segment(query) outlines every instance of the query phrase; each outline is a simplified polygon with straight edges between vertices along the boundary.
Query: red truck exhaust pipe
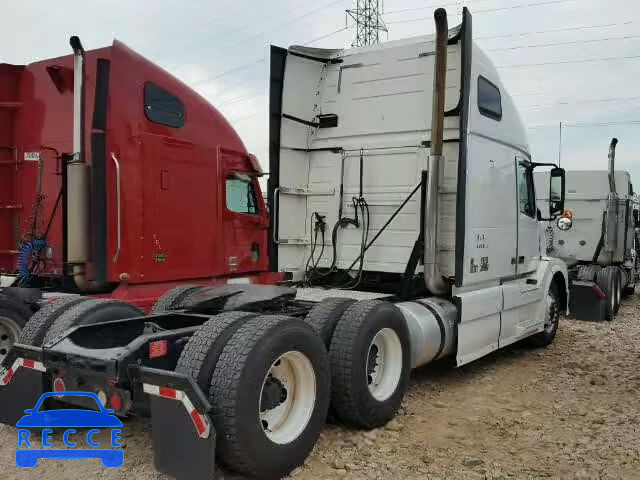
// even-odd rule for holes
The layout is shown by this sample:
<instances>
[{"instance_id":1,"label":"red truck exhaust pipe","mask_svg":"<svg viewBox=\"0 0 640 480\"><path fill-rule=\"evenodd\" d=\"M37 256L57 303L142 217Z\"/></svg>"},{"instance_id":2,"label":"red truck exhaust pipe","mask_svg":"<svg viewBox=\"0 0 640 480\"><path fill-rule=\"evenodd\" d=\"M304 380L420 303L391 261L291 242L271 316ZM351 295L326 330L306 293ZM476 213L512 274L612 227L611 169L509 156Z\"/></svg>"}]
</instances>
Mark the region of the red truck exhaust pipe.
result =
<instances>
[{"instance_id":1,"label":"red truck exhaust pipe","mask_svg":"<svg viewBox=\"0 0 640 480\"><path fill-rule=\"evenodd\" d=\"M69 41L73 50L74 60L73 117L73 144L72 161L66 165L67 179L66 197L67 213L67 230L66 234L67 252L67 263L72 266L72 272L76 286L81 290L85 291L99 288L87 279L87 264L89 257L90 232L89 227L90 189L90 167L86 162L84 143L85 117L85 51L78 36L72 36Z\"/></svg>"}]
</instances>

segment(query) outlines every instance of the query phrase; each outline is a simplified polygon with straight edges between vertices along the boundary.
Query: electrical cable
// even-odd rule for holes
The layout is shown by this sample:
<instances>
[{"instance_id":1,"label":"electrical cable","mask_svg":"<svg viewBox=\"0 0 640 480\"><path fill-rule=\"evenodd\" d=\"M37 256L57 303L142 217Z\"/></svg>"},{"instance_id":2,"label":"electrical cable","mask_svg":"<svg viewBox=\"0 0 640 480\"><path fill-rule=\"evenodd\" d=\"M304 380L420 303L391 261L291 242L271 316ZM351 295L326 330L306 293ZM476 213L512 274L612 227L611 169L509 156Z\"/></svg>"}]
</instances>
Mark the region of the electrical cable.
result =
<instances>
[{"instance_id":1,"label":"electrical cable","mask_svg":"<svg viewBox=\"0 0 640 480\"><path fill-rule=\"evenodd\" d=\"M583 63L594 62L607 61L624 60L639 59L640 55L630 55L632 56L612 57L595 58L589 59L571 60L567 60L555 62L530 63L526 64L519 64L496 66L497 69L517 68L526 67L533 67L542 66L557 65L566 64Z\"/></svg>"},{"instance_id":2,"label":"electrical cable","mask_svg":"<svg viewBox=\"0 0 640 480\"><path fill-rule=\"evenodd\" d=\"M245 38L221 48L215 49L203 55L197 57L184 64L176 66L170 68L170 70L174 71L193 64L193 63L205 58L209 58L218 53L230 50L242 44L259 37L271 31L281 27L290 25L291 23L311 15L313 15L323 10L343 1L344 0L334 0L334 1L308 12L279 23L261 32ZM306 2L310 4L314 2Z\"/></svg>"},{"instance_id":3,"label":"electrical cable","mask_svg":"<svg viewBox=\"0 0 640 480\"><path fill-rule=\"evenodd\" d=\"M579 1L577 0L549 0L544 2L510 6L506 7L502 7L482 10L475 10L473 13L474 15L482 13L492 13L501 11L517 9L522 8L527 8L539 6L548 6L546 5L565 3ZM406 23L427 20L433 20L433 17L421 17L419 18L402 20L394 21L388 21L385 23L390 24ZM461 14L454 14L458 16Z\"/></svg>"},{"instance_id":4,"label":"electrical cable","mask_svg":"<svg viewBox=\"0 0 640 480\"><path fill-rule=\"evenodd\" d=\"M515 50L527 48L538 48L554 46L558 46L579 44L601 42L620 40L624 40L631 39L640 38L640 35L625 35L627 36L615 37L611 37L595 39L577 40L570 41L558 42L539 44L528 45L509 47L504 47L492 49L488 49L484 51L491 52L502 51Z\"/></svg>"}]
</instances>

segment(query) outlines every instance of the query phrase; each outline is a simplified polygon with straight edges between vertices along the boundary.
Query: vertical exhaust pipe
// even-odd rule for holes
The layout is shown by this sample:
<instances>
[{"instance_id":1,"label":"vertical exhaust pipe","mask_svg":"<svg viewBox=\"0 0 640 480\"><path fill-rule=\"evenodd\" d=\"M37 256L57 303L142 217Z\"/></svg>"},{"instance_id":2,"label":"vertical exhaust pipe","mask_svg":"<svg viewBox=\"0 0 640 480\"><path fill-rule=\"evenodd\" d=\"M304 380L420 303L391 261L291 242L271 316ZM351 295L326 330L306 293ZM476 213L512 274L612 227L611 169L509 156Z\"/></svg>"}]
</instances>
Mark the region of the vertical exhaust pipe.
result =
<instances>
[{"instance_id":1,"label":"vertical exhaust pipe","mask_svg":"<svg viewBox=\"0 0 640 480\"><path fill-rule=\"evenodd\" d=\"M604 251L607 256L606 261L608 265L613 261L613 257L617 249L618 231L618 197L616 189L615 176L615 154L618 138L612 138L609 148L608 159L608 178L610 191L607 200L607 205L603 235L602 233ZM597 256L593 256L597 261Z\"/></svg>"},{"instance_id":2,"label":"vertical exhaust pipe","mask_svg":"<svg viewBox=\"0 0 640 480\"><path fill-rule=\"evenodd\" d=\"M425 237L424 242L424 276L427 288L433 294L442 294L446 292L447 287L440 274L437 262L438 195L439 177L439 171L443 158L444 113L445 105L445 90L447 63L448 25L446 9L438 8L434 13L436 32L435 67L433 89L430 154L428 161L428 181L426 195L424 226Z\"/></svg>"},{"instance_id":3,"label":"vertical exhaust pipe","mask_svg":"<svg viewBox=\"0 0 640 480\"><path fill-rule=\"evenodd\" d=\"M66 191L67 219L67 263L71 265L75 284L80 290L89 290L92 286L87 279L86 267L89 257L89 187L90 172L89 166L86 162L84 144L85 116L84 112L85 98L85 51L78 37L74 36L70 38L70 44L73 50L74 64L73 115L73 151L72 160L67 165L67 187Z\"/></svg>"},{"instance_id":4,"label":"vertical exhaust pipe","mask_svg":"<svg viewBox=\"0 0 640 480\"><path fill-rule=\"evenodd\" d=\"M608 174L610 190L610 193L616 194L615 175L615 153L618 139L614 137L610 142L608 158Z\"/></svg>"}]
</instances>

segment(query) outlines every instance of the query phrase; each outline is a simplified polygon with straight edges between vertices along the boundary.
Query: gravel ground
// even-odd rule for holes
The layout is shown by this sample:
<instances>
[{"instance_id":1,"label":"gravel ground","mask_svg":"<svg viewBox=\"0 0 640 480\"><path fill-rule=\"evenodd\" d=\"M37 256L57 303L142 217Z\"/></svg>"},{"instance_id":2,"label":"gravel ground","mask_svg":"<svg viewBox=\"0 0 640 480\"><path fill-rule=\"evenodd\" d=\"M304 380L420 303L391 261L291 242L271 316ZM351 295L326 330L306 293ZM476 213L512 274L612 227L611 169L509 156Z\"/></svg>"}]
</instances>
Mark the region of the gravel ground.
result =
<instances>
[{"instance_id":1,"label":"gravel ground","mask_svg":"<svg viewBox=\"0 0 640 480\"><path fill-rule=\"evenodd\" d=\"M552 478L565 479L640 479L640 370L638 366L640 358L640 300L628 299L624 303L616 320L610 324L563 320L555 345L541 351L513 346L457 370L448 364L432 365L414 372L408 396L400 415L384 428L368 432L357 432L337 426L328 426L306 464L292 473L296 479L341 478L524 479ZM44 460L32 471L20 471L15 467L13 458L17 434L14 428L0 426L0 479L18 478L23 479L128 478L145 479L166 478L154 472L149 426L141 420L126 420L123 432L125 447L125 466L118 470L104 470L97 460L64 462Z\"/></svg>"}]
</instances>

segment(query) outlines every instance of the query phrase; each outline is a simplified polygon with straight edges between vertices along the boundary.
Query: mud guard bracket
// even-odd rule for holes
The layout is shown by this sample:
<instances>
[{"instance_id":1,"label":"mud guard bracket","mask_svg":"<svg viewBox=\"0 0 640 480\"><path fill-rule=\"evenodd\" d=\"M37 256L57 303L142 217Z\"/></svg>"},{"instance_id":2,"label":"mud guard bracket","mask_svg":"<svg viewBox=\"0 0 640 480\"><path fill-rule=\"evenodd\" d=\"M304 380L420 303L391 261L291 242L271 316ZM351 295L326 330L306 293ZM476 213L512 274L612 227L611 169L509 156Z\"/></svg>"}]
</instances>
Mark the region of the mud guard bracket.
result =
<instances>
[{"instance_id":1,"label":"mud guard bracket","mask_svg":"<svg viewBox=\"0 0 640 480\"><path fill-rule=\"evenodd\" d=\"M45 383L46 375L40 371L24 367L14 368L17 359L25 359L41 362L41 349L24 345L15 344L0 366L0 375L9 380L6 385L0 386L0 423L15 426L18 420L25 414L24 409L33 408L45 391ZM5 376L12 370L11 379Z\"/></svg>"},{"instance_id":2,"label":"mud guard bracket","mask_svg":"<svg viewBox=\"0 0 640 480\"><path fill-rule=\"evenodd\" d=\"M211 407L205 396L192 378L178 373L144 367L132 367L131 375L144 384L175 390L186 395L190 405L202 415L206 415L211 426L205 438L197 433L192 416L182 401L155 395L149 395L155 468L160 472L170 475L178 479L210 480L215 472L215 458L216 436L209 414Z\"/></svg>"}]
</instances>

